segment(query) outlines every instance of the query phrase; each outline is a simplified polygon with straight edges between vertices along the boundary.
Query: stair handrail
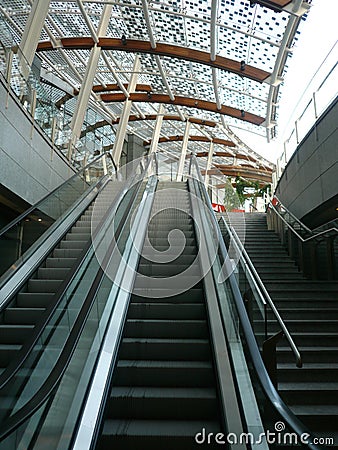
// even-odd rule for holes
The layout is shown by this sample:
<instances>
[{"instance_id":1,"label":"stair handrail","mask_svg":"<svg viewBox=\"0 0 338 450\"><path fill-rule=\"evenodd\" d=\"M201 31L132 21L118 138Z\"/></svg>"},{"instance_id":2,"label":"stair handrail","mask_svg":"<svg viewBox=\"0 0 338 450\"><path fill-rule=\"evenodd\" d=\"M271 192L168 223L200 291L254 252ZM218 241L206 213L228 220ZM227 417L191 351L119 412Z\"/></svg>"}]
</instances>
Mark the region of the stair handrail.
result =
<instances>
[{"instance_id":1,"label":"stair handrail","mask_svg":"<svg viewBox=\"0 0 338 450\"><path fill-rule=\"evenodd\" d=\"M285 212L287 214L296 222L300 225L301 229L302 228L308 233L312 235L313 233L313 231L302 222L287 208L285 206L275 194L273 198L277 200L277 203ZM269 202L273 205L271 202L271 201ZM277 210L276 206L275 209Z\"/></svg>"},{"instance_id":2,"label":"stair handrail","mask_svg":"<svg viewBox=\"0 0 338 450\"><path fill-rule=\"evenodd\" d=\"M67 341L55 363L54 368L48 376L43 384L28 402L5 421L5 430L1 430L2 423L0 429L0 442L5 439L16 430L37 411L54 391L61 380L74 352L87 318L89 314L91 306L104 274L104 268L109 264L109 255L116 243L112 240L98 271L96 275L93 283L89 291L84 300L83 305L79 313L67 338ZM156 164L156 155L148 158L143 173L143 179L152 164ZM123 217L127 217L131 212L130 208L127 208ZM125 223L126 220L121 219L121 223Z\"/></svg>"},{"instance_id":3,"label":"stair handrail","mask_svg":"<svg viewBox=\"0 0 338 450\"><path fill-rule=\"evenodd\" d=\"M321 236L324 236L328 234L338 234L338 229L335 227L329 228L331 229L320 231L322 232L315 233L310 230L312 234L310 237L304 238L300 235L284 217L272 203L271 202L268 204L267 211L270 209L273 210L275 214L279 217L291 232L296 235L297 238L303 243L310 242L308 241L314 240ZM298 221L301 223L303 222ZM305 227L304 223L303 226Z\"/></svg>"},{"instance_id":4,"label":"stair handrail","mask_svg":"<svg viewBox=\"0 0 338 450\"><path fill-rule=\"evenodd\" d=\"M38 209L39 205L45 201L49 197L53 195L60 189L64 186L83 173L92 165L100 160L104 155L104 153L95 159L79 170L73 175L51 191L42 198L36 203L30 207L25 211L0 230L0 237L10 230L9 229L13 227L22 221L31 213L36 209Z\"/></svg>"},{"instance_id":5,"label":"stair handrail","mask_svg":"<svg viewBox=\"0 0 338 450\"><path fill-rule=\"evenodd\" d=\"M244 257L245 262L246 266L249 266L249 273L252 279L254 279L258 294L263 304L267 303L270 307L280 326L284 334L295 357L297 367L301 368L303 364L301 354L277 308L274 303L269 294L261 278L257 272L251 260L235 230L232 227L231 229L222 215L220 220L222 220L230 236L234 237L234 242L239 250L241 257Z\"/></svg>"},{"instance_id":6,"label":"stair handrail","mask_svg":"<svg viewBox=\"0 0 338 450\"><path fill-rule=\"evenodd\" d=\"M256 341L249 318L240 293L237 281L232 272L229 277L230 286L233 294L237 312L249 350L252 360L254 368L265 394L275 409L283 418L288 425L300 436L307 434L312 437L313 436L302 422L290 409L284 402L273 384L262 359L261 354ZM206 191L204 182L201 175L199 166L195 156L191 158L189 171L190 177L192 172L192 164L196 167L198 179L201 185L201 188L204 194L204 199L210 211L210 215L212 219L218 238L220 251L224 260L226 262L228 253L214 212L212 208L210 197ZM321 446L314 444L313 440L306 444L310 449L317 450L322 448Z\"/></svg>"}]
</instances>

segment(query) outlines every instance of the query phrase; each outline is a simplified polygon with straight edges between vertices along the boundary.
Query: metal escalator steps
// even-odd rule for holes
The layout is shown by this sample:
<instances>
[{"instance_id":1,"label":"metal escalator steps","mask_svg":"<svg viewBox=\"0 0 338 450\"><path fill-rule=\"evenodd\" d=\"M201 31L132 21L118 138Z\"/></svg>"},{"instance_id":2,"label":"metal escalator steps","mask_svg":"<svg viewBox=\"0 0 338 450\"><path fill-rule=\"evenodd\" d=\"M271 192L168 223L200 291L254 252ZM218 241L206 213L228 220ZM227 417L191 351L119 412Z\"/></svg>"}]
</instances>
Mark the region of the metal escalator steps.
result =
<instances>
[{"instance_id":1,"label":"metal escalator steps","mask_svg":"<svg viewBox=\"0 0 338 450\"><path fill-rule=\"evenodd\" d=\"M155 303L163 301L164 297L166 302L175 304L186 303L193 303L200 302L202 298L204 302L203 292L199 285L194 285L192 289L189 290L189 293L185 291L179 294L173 291L172 286L168 288L161 287L157 288L138 288L134 287L133 291L134 301L145 301L151 303Z\"/></svg>"},{"instance_id":2,"label":"metal escalator steps","mask_svg":"<svg viewBox=\"0 0 338 450\"><path fill-rule=\"evenodd\" d=\"M61 279L57 280L45 279L30 279L28 282L27 288L28 292L35 293L55 293L61 284L63 280Z\"/></svg>"},{"instance_id":3,"label":"metal escalator steps","mask_svg":"<svg viewBox=\"0 0 338 450\"><path fill-rule=\"evenodd\" d=\"M1 324L0 326L1 344L23 344L30 332L34 329L34 325L20 324L20 326L13 324Z\"/></svg>"},{"instance_id":4,"label":"metal escalator steps","mask_svg":"<svg viewBox=\"0 0 338 450\"><path fill-rule=\"evenodd\" d=\"M28 292L22 292L17 295L16 303L18 307L29 308L46 308L52 299L55 293L39 292L30 293Z\"/></svg>"},{"instance_id":5,"label":"metal escalator steps","mask_svg":"<svg viewBox=\"0 0 338 450\"><path fill-rule=\"evenodd\" d=\"M35 324L39 319L40 315L44 312L44 308L37 308L29 307L31 308L17 307L7 308L4 312L4 323L7 324L11 323L19 325L30 324Z\"/></svg>"},{"instance_id":6,"label":"metal escalator steps","mask_svg":"<svg viewBox=\"0 0 338 450\"><path fill-rule=\"evenodd\" d=\"M52 255L56 258L75 258L79 257L83 250L82 248L73 249L57 248L53 251Z\"/></svg>"},{"instance_id":7,"label":"metal escalator steps","mask_svg":"<svg viewBox=\"0 0 338 450\"><path fill-rule=\"evenodd\" d=\"M168 319L187 319L196 320L205 318L205 307L203 303L172 304L167 301L162 303L161 302L155 303L146 302L138 303L133 302L129 307L129 313L128 315L129 319L160 319L164 317Z\"/></svg>"},{"instance_id":8,"label":"metal escalator steps","mask_svg":"<svg viewBox=\"0 0 338 450\"><path fill-rule=\"evenodd\" d=\"M120 351L120 356L122 359L167 360L185 360L189 361L196 360L205 360L210 358L210 347L208 339L180 339L148 338L123 338Z\"/></svg>"},{"instance_id":9,"label":"metal escalator steps","mask_svg":"<svg viewBox=\"0 0 338 450\"><path fill-rule=\"evenodd\" d=\"M76 257L72 258L71 257L65 258L50 257L46 259L46 268L71 268L75 263L77 259Z\"/></svg>"},{"instance_id":10,"label":"metal escalator steps","mask_svg":"<svg viewBox=\"0 0 338 450\"><path fill-rule=\"evenodd\" d=\"M1 368L5 368L11 361L16 352L17 352L21 349L22 345L18 344L5 344L1 343L0 346L0 366Z\"/></svg>"},{"instance_id":11,"label":"metal escalator steps","mask_svg":"<svg viewBox=\"0 0 338 450\"><path fill-rule=\"evenodd\" d=\"M180 289L183 289L195 285L199 282L201 277L199 275L191 276L184 275L180 275L175 282L175 292ZM159 289L169 289L173 290L173 280L169 278L160 278L152 277L152 287ZM147 289L149 285L149 280L146 278L137 277L135 281L134 289L142 288Z\"/></svg>"},{"instance_id":12,"label":"metal escalator steps","mask_svg":"<svg viewBox=\"0 0 338 450\"><path fill-rule=\"evenodd\" d=\"M208 331L205 320L190 320L150 319L134 319L128 318L125 327L125 337L138 337L145 336L149 338L187 338L192 339L197 337L204 339L208 338Z\"/></svg>"},{"instance_id":13,"label":"metal escalator steps","mask_svg":"<svg viewBox=\"0 0 338 450\"><path fill-rule=\"evenodd\" d=\"M190 360L176 360L170 361L165 359L161 360L134 360L120 359L117 365L116 373L114 379L114 386L127 386L187 387L209 387L214 385L214 375L211 360Z\"/></svg>"},{"instance_id":14,"label":"metal escalator steps","mask_svg":"<svg viewBox=\"0 0 338 450\"><path fill-rule=\"evenodd\" d=\"M88 240L82 241L84 240L78 240L80 241L74 240L76 241L67 240L63 240L62 242L61 240L60 247L62 249L80 249L82 250L85 246L87 244Z\"/></svg>"},{"instance_id":15,"label":"metal escalator steps","mask_svg":"<svg viewBox=\"0 0 338 450\"><path fill-rule=\"evenodd\" d=\"M148 264L140 264L138 268L138 273L151 277L167 277L176 275L185 272L189 267L189 274L195 274L196 278L200 276L200 272L199 267L196 262L196 265L179 264L176 260L174 263L166 264L161 263L155 264L156 263Z\"/></svg>"},{"instance_id":16,"label":"metal escalator steps","mask_svg":"<svg viewBox=\"0 0 338 450\"><path fill-rule=\"evenodd\" d=\"M190 254L192 255L186 254L181 254L174 259L170 259L170 261L166 264L167 266L172 264L174 265L176 264L189 266L190 265L194 262L196 258L196 254ZM140 258L139 266L140 265L141 266L145 264L153 263L151 255L147 255L150 257L149 258L148 260L145 255Z\"/></svg>"},{"instance_id":17,"label":"metal escalator steps","mask_svg":"<svg viewBox=\"0 0 338 450\"><path fill-rule=\"evenodd\" d=\"M112 448L110 438L114 435L114 449L120 450L135 450L139 449L156 450L171 450L181 448L187 450L191 450L201 448L201 445L196 443L194 437L198 433L204 428L209 432L215 433L220 432L218 422L214 421L186 421L172 420L166 421L154 420L150 421L144 420L109 420L105 422L103 432L103 438L99 450ZM208 449L215 449L221 446L214 442L208 445Z\"/></svg>"},{"instance_id":18,"label":"metal escalator steps","mask_svg":"<svg viewBox=\"0 0 338 450\"><path fill-rule=\"evenodd\" d=\"M167 242L166 244L162 245L156 245L156 249L155 250L159 252L166 252L166 255L171 255L171 254L179 256L192 255L197 255L198 252L195 245L185 245L182 250L182 245L176 245L173 243L171 243L170 252L169 249L169 243ZM150 256L154 254L154 248L150 245L145 245L141 253L141 256L145 257Z\"/></svg>"},{"instance_id":19,"label":"metal escalator steps","mask_svg":"<svg viewBox=\"0 0 338 450\"><path fill-rule=\"evenodd\" d=\"M69 267L63 268L65 267L54 267L50 268L42 268L38 269L38 272L37 272L39 280L61 280L65 279L69 271Z\"/></svg>"},{"instance_id":20,"label":"metal escalator steps","mask_svg":"<svg viewBox=\"0 0 338 450\"><path fill-rule=\"evenodd\" d=\"M186 387L181 387L127 386L115 386L110 393L109 406L107 410L108 419L157 419L168 420L173 419L186 420L213 419L217 410L217 403L216 392L214 388ZM203 411L199 408L201 403L203 403Z\"/></svg>"}]
</instances>

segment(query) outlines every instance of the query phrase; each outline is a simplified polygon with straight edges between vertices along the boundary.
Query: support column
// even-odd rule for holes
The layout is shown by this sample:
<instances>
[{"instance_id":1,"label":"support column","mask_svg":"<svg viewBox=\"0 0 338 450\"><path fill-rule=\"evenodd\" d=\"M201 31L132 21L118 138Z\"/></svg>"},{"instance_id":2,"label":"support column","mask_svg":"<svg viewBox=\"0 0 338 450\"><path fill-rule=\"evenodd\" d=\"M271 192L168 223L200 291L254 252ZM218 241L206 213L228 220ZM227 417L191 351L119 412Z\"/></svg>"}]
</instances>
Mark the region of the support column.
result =
<instances>
[{"instance_id":1,"label":"support column","mask_svg":"<svg viewBox=\"0 0 338 450\"><path fill-rule=\"evenodd\" d=\"M115 141L113 149L113 158L115 163L118 168L119 166L121 156L128 123L132 104L132 101L126 99L124 103L123 110L119 122L116 134ZM129 82L128 89L128 94L133 93L135 90L138 78L138 73L140 69L140 59L138 55L136 55L133 68L133 73Z\"/></svg>"},{"instance_id":2,"label":"support column","mask_svg":"<svg viewBox=\"0 0 338 450\"><path fill-rule=\"evenodd\" d=\"M205 178L204 182L205 184L206 189L208 189L209 179L209 175L208 173L211 167L212 163L212 159L214 151L214 144L211 140L210 144L208 157L206 169Z\"/></svg>"},{"instance_id":3,"label":"support column","mask_svg":"<svg viewBox=\"0 0 338 450\"><path fill-rule=\"evenodd\" d=\"M85 74L81 86L71 124L72 135L71 144L69 147L68 158L71 159L73 146L77 141L79 139L89 101L96 72L101 52L101 48L95 44L91 51ZM112 10L113 5L105 5L103 11L97 33L98 36L105 36L107 31Z\"/></svg>"},{"instance_id":4,"label":"support column","mask_svg":"<svg viewBox=\"0 0 338 450\"><path fill-rule=\"evenodd\" d=\"M27 20L20 44L19 44L21 68L23 76L27 79L31 68L39 39L49 10L50 0L35 0L33 3L32 8Z\"/></svg>"},{"instance_id":5,"label":"support column","mask_svg":"<svg viewBox=\"0 0 338 450\"><path fill-rule=\"evenodd\" d=\"M164 108L163 104L161 104L159 108L156 120L155 126L153 132L150 149L149 152L150 154L156 151L157 149L159 138L163 120Z\"/></svg>"},{"instance_id":6,"label":"support column","mask_svg":"<svg viewBox=\"0 0 338 450\"><path fill-rule=\"evenodd\" d=\"M177 180L175 180L179 182L182 181L183 175L184 166L187 150L189 135L191 123L189 120L187 120L183 138L182 148L177 174Z\"/></svg>"}]
</instances>

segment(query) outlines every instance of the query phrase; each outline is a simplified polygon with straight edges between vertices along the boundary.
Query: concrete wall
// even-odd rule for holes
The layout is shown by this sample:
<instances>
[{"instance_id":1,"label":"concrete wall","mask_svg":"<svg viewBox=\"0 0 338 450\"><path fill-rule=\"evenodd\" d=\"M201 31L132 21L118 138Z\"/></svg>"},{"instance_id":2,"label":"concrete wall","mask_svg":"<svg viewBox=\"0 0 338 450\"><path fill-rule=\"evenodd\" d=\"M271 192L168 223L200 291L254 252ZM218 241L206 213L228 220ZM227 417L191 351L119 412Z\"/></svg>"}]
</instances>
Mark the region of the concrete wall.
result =
<instances>
[{"instance_id":1,"label":"concrete wall","mask_svg":"<svg viewBox=\"0 0 338 450\"><path fill-rule=\"evenodd\" d=\"M66 160L56 153L51 156L50 142L37 127L34 130L31 138L32 123L31 118L22 109L15 95L8 95L2 77L0 83L0 183L20 197L31 204L35 203L68 178L74 173L67 164ZM8 97L8 107L5 106Z\"/></svg>"},{"instance_id":2,"label":"concrete wall","mask_svg":"<svg viewBox=\"0 0 338 450\"><path fill-rule=\"evenodd\" d=\"M309 214L325 202L327 202L338 194L338 101L336 99L317 122L307 135L299 145L295 153L289 162L277 186L276 194L285 206L300 219Z\"/></svg>"}]
</instances>

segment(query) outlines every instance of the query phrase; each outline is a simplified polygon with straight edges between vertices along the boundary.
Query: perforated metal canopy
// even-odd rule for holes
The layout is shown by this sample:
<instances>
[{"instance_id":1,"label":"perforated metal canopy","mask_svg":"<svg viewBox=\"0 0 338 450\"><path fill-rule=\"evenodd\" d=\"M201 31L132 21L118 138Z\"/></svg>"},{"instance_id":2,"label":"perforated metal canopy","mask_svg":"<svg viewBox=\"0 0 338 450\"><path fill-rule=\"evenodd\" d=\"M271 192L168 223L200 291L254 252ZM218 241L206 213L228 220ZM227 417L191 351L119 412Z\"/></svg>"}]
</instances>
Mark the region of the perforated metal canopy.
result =
<instances>
[{"instance_id":1,"label":"perforated metal canopy","mask_svg":"<svg viewBox=\"0 0 338 450\"><path fill-rule=\"evenodd\" d=\"M220 166L242 167L244 176L247 167L270 172L273 166L235 136L234 126L273 138L276 134L277 116L280 87L287 67L286 62L296 38L297 30L301 19L305 18L311 2L302 0L251 1L247 0L193 0L169 1L126 0L120 1L100 0L50 1L49 9L39 40L37 51L42 63L43 77L47 82L51 75L59 90L53 90L58 108L64 107L71 118L76 106L93 48L101 48L92 88L91 109L87 111L80 138L88 132L102 132L103 140L118 127L126 99L133 101L126 132L138 135L144 142L145 150L151 145L158 111L164 116L158 147L179 156L187 120L191 121L189 149L203 158L207 157L211 141L215 145L213 163ZM32 7L32 0L0 0L1 10L12 39L19 45ZM137 83L133 92L128 92L136 55L140 57L140 68L137 74ZM105 19L107 23L105 34L100 34L100 26ZM6 41L7 33L2 33L2 40ZM4 44L13 46L13 41Z\"/></svg>"}]
</instances>

